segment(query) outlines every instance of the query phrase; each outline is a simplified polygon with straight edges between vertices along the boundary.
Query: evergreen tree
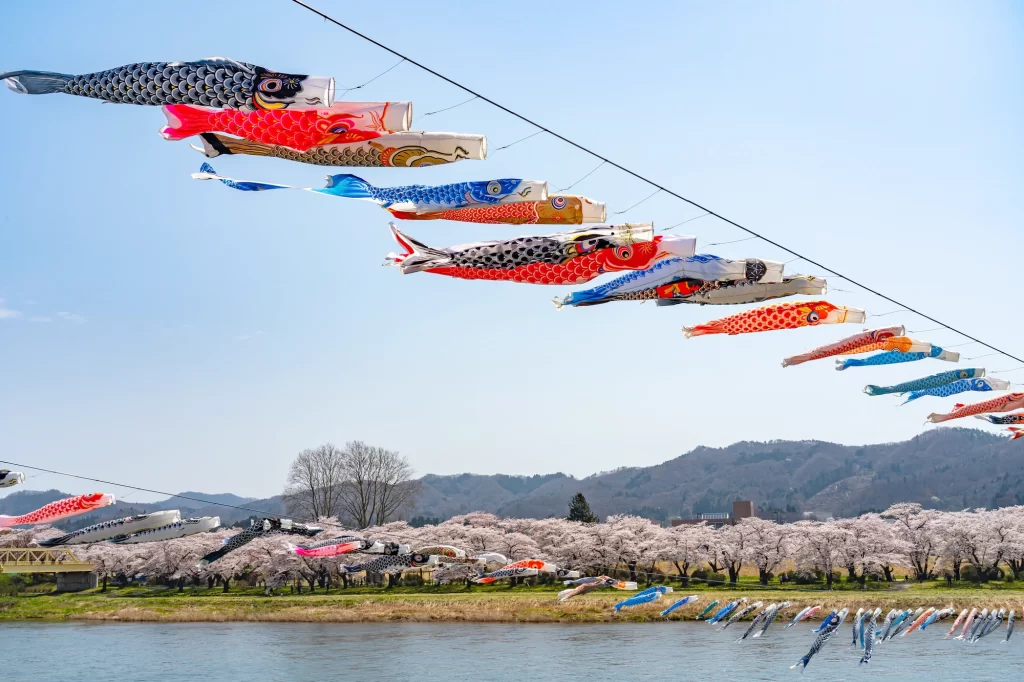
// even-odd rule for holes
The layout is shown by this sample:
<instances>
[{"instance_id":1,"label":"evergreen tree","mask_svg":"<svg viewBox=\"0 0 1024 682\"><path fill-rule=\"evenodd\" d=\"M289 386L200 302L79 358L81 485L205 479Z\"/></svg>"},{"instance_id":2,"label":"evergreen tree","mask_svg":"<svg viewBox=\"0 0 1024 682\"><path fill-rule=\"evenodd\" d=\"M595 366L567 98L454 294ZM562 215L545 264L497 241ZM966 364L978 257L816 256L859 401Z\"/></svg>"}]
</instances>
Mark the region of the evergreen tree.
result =
<instances>
[{"instance_id":1,"label":"evergreen tree","mask_svg":"<svg viewBox=\"0 0 1024 682\"><path fill-rule=\"evenodd\" d=\"M593 513L590 508L589 504L582 493L577 493L569 502L569 514L566 520L588 523L596 523L600 520Z\"/></svg>"}]
</instances>

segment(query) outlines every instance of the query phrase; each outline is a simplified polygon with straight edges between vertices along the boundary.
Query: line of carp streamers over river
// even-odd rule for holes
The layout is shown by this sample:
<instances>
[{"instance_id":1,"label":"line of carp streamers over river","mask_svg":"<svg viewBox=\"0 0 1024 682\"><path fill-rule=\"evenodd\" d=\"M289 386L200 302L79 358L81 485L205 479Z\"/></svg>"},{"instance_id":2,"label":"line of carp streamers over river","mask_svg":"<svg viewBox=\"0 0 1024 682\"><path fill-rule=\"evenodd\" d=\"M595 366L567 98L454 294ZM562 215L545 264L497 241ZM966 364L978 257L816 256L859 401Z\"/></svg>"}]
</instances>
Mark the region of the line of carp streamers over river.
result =
<instances>
[{"instance_id":1,"label":"line of carp streamers over river","mask_svg":"<svg viewBox=\"0 0 1024 682\"><path fill-rule=\"evenodd\" d=\"M685 337L745 334L838 324L865 324L868 312L825 301L827 282L818 277L785 274L783 263L759 258L729 259L697 252L695 236L656 235L651 223L606 225L606 204L581 196L549 192L545 181L512 178L474 180L444 185L375 186L353 174L328 175L324 187L302 187L222 176L206 161L193 178L218 181L237 191L297 190L376 203L401 221L444 220L486 224L582 226L565 231L443 247L429 246L390 223L391 235L401 250L386 257L402 274L425 272L453 277L550 285L584 284L606 274L621 273L613 280L554 299L557 307L586 307L618 301L655 301L657 306L752 304L798 296L808 300L777 302L683 328ZM121 103L162 107L167 120L160 133L167 140L199 139L192 148L210 158L244 155L280 158L313 165L343 167L424 167L487 158L485 135L413 131L410 102L336 102L334 77L289 74L217 56L192 62L144 62L81 75L19 70L0 74L11 90L23 94L61 93ZM394 573L413 568L464 567L478 584L549 574L564 581L560 602L598 589L637 590L637 583L606 576L585 576L538 559L509 562L502 554L472 552L452 546L418 547L348 535L304 544L301 539L320 535L322 527L275 518L259 519L198 561L197 570L258 538L280 534L289 551L301 557L326 558L360 552L367 560L343 567L346 572ZM783 359L783 368L835 357L838 370L932 360L959 364L960 354L909 336L899 325L862 331L823 346ZM126 544L165 541L214 530L221 524L217 517L181 518L177 511L161 511L99 523L40 543L49 546L107 542ZM1010 382L986 376L984 367L952 369L891 385L870 384L863 389L868 396L905 395L905 402L970 392L1004 392ZM858 610L853 619L853 638L867 664L876 645L954 615L952 609L889 612L880 624L878 608ZM1010 428L1013 439L1024 435L1024 393L1007 393L972 404L956 403L950 411L927 416L934 423L970 416ZM753 619L738 641L762 637L790 602L748 604L744 597L714 610L718 601L706 606L697 617L724 629L748 616ZM0 516L0 527L49 523L115 503L113 495L98 493L56 501L23 516ZM975 641L996 631L1006 615L1008 640L1016 613L995 608L958 615L947 637L963 622L958 640ZM804 667L837 632L849 614L846 609L826 615L807 653L794 667ZM673 588L655 585L615 604L615 612L661 601ZM0 469L0 488L24 483L24 474ZM660 612L663 617L700 599L696 594L676 600ZM807 606L794 616L787 629L815 614L820 607Z\"/></svg>"},{"instance_id":2,"label":"line of carp streamers over river","mask_svg":"<svg viewBox=\"0 0 1024 682\"><path fill-rule=\"evenodd\" d=\"M731 259L697 252L696 237L655 233L653 223L602 225L608 217L605 204L583 196L549 193L546 181L517 178L477 179L443 185L376 186L350 173L329 175L321 188L230 178L204 162L193 178L218 181L237 191L297 190L376 203L400 221L444 220L487 224L568 226L571 230L447 246L430 246L391 221L389 230L400 251L387 254L385 262L404 274L429 273L462 279L505 281L544 285L582 285L605 275L618 274L614 279L554 299L557 308L593 306L618 301L654 301L659 308L684 304L737 306L800 296L807 300L777 302L683 328L684 336L732 335L839 324L864 324L870 315L862 309L836 305L824 299L828 282L818 277L786 274L784 263L758 258ZM322 166L373 167L421 167L487 158L487 140L482 134L413 131L413 105L406 101L370 102L336 101L334 77L286 73L220 56L188 62L143 62L80 75L24 70L0 74L11 90L23 94L63 93L111 102L162 107L167 123L159 132L167 140L199 139L192 147L209 158L238 155L273 157ZM1011 439L1024 436L1019 424L1024 412L1016 412L999 421L993 415L1024 409L1024 393L1008 393L1010 382L989 376L981 367L945 371L891 385L869 384L865 394L904 396L904 403L976 392L1001 394L974 404L956 403L949 411L929 414L926 420L935 423L973 416L1008 427ZM783 368L834 356L839 371L855 367L878 367L930 359L959 363L959 354L907 335L902 325L867 330L783 360ZM0 478L0 486L17 484L17 478Z\"/></svg>"}]
</instances>

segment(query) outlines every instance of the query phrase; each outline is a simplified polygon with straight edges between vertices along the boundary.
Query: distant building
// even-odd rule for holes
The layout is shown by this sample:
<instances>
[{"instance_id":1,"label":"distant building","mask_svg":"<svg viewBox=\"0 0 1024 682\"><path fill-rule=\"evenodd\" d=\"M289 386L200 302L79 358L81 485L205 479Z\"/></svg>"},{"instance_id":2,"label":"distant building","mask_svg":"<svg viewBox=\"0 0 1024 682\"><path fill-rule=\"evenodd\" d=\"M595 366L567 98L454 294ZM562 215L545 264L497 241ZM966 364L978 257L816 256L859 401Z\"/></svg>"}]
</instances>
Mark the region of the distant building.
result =
<instances>
[{"instance_id":1,"label":"distant building","mask_svg":"<svg viewBox=\"0 0 1024 682\"><path fill-rule=\"evenodd\" d=\"M706 524L713 528L720 528L726 525L734 525L738 520L755 516L755 507L753 501L734 501L732 514L725 512L702 513L688 519L671 519L671 526Z\"/></svg>"}]
</instances>

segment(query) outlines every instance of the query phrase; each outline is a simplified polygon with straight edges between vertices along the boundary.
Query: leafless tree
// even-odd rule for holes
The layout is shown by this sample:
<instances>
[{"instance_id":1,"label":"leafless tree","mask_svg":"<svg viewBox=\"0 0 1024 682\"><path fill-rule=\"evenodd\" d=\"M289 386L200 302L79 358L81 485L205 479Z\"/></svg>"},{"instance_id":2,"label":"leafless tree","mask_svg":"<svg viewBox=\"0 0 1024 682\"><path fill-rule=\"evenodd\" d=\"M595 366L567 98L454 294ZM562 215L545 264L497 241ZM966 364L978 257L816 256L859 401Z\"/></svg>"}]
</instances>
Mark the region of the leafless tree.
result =
<instances>
[{"instance_id":1,"label":"leafless tree","mask_svg":"<svg viewBox=\"0 0 1024 682\"><path fill-rule=\"evenodd\" d=\"M343 490L346 484L346 452L328 442L315 448L303 450L291 464L284 494L284 502L289 514L314 521L324 517L335 516L343 510Z\"/></svg>"},{"instance_id":2,"label":"leafless tree","mask_svg":"<svg viewBox=\"0 0 1024 682\"><path fill-rule=\"evenodd\" d=\"M387 523L392 520L412 503L419 491L419 484L412 479L413 471L407 460L397 452L359 442L354 441L346 444L343 454L342 477L345 483L341 488L340 511L347 521L360 528Z\"/></svg>"}]
</instances>

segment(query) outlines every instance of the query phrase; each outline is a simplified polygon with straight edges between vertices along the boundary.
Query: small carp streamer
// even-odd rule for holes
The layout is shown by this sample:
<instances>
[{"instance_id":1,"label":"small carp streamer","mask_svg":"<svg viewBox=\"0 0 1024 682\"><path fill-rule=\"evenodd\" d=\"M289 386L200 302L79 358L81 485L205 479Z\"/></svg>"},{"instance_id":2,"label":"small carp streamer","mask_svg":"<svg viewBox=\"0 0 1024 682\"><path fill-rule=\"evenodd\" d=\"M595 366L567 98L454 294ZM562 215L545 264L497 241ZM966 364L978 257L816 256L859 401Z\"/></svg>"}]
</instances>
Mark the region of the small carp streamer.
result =
<instances>
[{"instance_id":1,"label":"small carp streamer","mask_svg":"<svg viewBox=\"0 0 1024 682\"><path fill-rule=\"evenodd\" d=\"M482 160L486 158L486 138L481 135L450 133L397 132L362 141L313 147L306 151L297 151L289 147L234 138L212 133L203 133L198 136L203 146L189 145L210 159L223 155L246 155L279 158L313 165L343 167L423 167L453 163L462 160ZM485 210L481 209L460 209L464 211ZM476 222L506 222L502 221L471 221ZM455 220L465 220L465 218L445 218ZM418 217L418 214L401 214ZM424 214L432 217L438 214Z\"/></svg>"},{"instance_id":2,"label":"small carp streamer","mask_svg":"<svg viewBox=\"0 0 1024 682\"><path fill-rule=\"evenodd\" d=\"M678 600L660 613L661 616L667 616L676 610L691 603L693 603L699 600L699 595L690 595Z\"/></svg>"},{"instance_id":3,"label":"small carp streamer","mask_svg":"<svg viewBox=\"0 0 1024 682\"><path fill-rule=\"evenodd\" d=\"M819 652L824 645L835 635L848 613L848 609L844 608L835 614L831 614L823 624L819 634L814 641L808 653L804 656L795 664L790 669L794 669L800 666L802 670L806 668L812 657Z\"/></svg>"},{"instance_id":4,"label":"small carp streamer","mask_svg":"<svg viewBox=\"0 0 1024 682\"><path fill-rule=\"evenodd\" d=\"M683 301L701 294L705 294L718 287L717 281L721 280L724 287L739 280L752 283L782 283L783 263L753 259L734 261L706 254L672 258L660 261L644 270L629 273L592 289L573 293L555 302L558 307L565 305L579 306L592 305L618 300L677 299Z\"/></svg>"},{"instance_id":5,"label":"small carp streamer","mask_svg":"<svg viewBox=\"0 0 1024 682\"><path fill-rule=\"evenodd\" d=\"M985 401L968 405L957 403L952 412L946 414L932 413L926 419L933 423L938 423L974 415L991 412L1008 412L1024 408L1024 393L1011 393L1006 395L998 397Z\"/></svg>"},{"instance_id":6,"label":"small carp streamer","mask_svg":"<svg viewBox=\"0 0 1024 682\"><path fill-rule=\"evenodd\" d=\"M950 362L960 362L960 353L949 351L933 345L929 353L902 353L898 351L889 351L870 356L866 358L854 358L836 361L836 370L841 371L853 367L878 366L918 361L929 358L937 359Z\"/></svg>"},{"instance_id":7,"label":"small carp streamer","mask_svg":"<svg viewBox=\"0 0 1024 682\"><path fill-rule=\"evenodd\" d=\"M745 597L731 602L717 612L710 618L706 622L709 624L713 624L727 617L737 608L744 604L749 600Z\"/></svg>"},{"instance_id":8,"label":"small carp streamer","mask_svg":"<svg viewBox=\"0 0 1024 682\"><path fill-rule=\"evenodd\" d=\"M666 237L653 235L653 226L649 224L583 228L569 232L489 242L480 242L446 248L429 247L404 234L392 223L390 227L395 240L406 250L401 254L389 253L386 259L404 274L426 272L464 279L477 279L542 284L584 283L604 273L648 267L655 260L694 248L695 239L691 237Z\"/></svg>"},{"instance_id":9,"label":"small carp streamer","mask_svg":"<svg viewBox=\"0 0 1024 682\"><path fill-rule=\"evenodd\" d=\"M831 344L824 345L806 353L786 358L782 362L783 367L798 365L810 361L847 353L851 350L869 344L880 342L895 337L902 336L906 329L902 326L892 326L883 328L865 331L845 338Z\"/></svg>"},{"instance_id":10,"label":"small carp streamer","mask_svg":"<svg viewBox=\"0 0 1024 682\"><path fill-rule=\"evenodd\" d=\"M167 510L116 519L92 525L55 538L38 541L41 546L50 547L54 546L78 544L88 544L128 535L137 532L156 528L180 519L180 512L176 510Z\"/></svg>"},{"instance_id":11,"label":"small carp streamer","mask_svg":"<svg viewBox=\"0 0 1024 682\"><path fill-rule=\"evenodd\" d=\"M177 539L217 529L220 525L220 517L206 517L179 519L162 526L111 539L111 542L118 544L139 544Z\"/></svg>"},{"instance_id":12,"label":"small carp streamer","mask_svg":"<svg viewBox=\"0 0 1024 682\"><path fill-rule=\"evenodd\" d=\"M249 111L330 107L334 101L335 83L333 77L287 74L222 57L212 57L196 61L150 62L129 64L99 72L78 75L26 70L0 73L0 80L5 80L10 89L20 94L44 94L61 93L98 99L108 102L154 106L184 104Z\"/></svg>"},{"instance_id":13,"label":"small carp streamer","mask_svg":"<svg viewBox=\"0 0 1024 682\"><path fill-rule=\"evenodd\" d=\"M253 520L248 528L237 534L225 540L222 547L202 557L198 563L199 568L205 566L224 557L229 553L261 537L276 534L288 534L301 535L311 537L323 531L321 527L295 523L291 519L265 518L260 520Z\"/></svg>"},{"instance_id":14,"label":"small carp streamer","mask_svg":"<svg viewBox=\"0 0 1024 682\"><path fill-rule=\"evenodd\" d=\"M180 140L204 133L225 133L250 141L267 145L278 145L302 152L318 146L360 142L380 137L382 134L409 130L412 105L407 102L383 103L360 103L338 102L332 108L303 110L260 110L249 112L234 110L215 110L183 104L173 104L162 107L168 123L159 133L167 140Z\"/></svg>"},{"instance_id":15,"label":"small carp streamer","mask_svg":"<svg viewBox=\"0 0 1024 682\"><path fill-rule=\"evenodd\" d=\"M396 219L409 220L445 220L476 223L521 225L526 224L556 224L573 225L599 223L606 221L606 208L604 203L595 201L583 196L557 194L548 196L546 200L461 208L443 211L424 213L413 213L388 209Z\"/></svg>"},{"instance_id":16,"label":"small carp streamer","mask_svg":"<svg viewBox=\"0 0 1024 682\"><path fill-rule=\"evenodd\" d=\"M864 388L864 392L872 396L891 394L900 394L937 388L950 384L959 380L986 376L985 368L965 368L940 373L890 386L883 386L869 385Z\"/></svg>"},{"instance_id":17,"label":"small carp streamer","mask_svg":"<svg viewBox=\"0 0 1024 682\"><path fill-rule=\"evenodd\" d=\"M799 612L790 623L786 625L787 629L808 618L821 609L820 605L810 607L806 607Z\"/></svg>"},{"instance_id":18,"label":"small carp streamer","mask_svg":"<svg viewBox=\"0 0 1024 682\"><path fill-rule=\"evenodd\" d=\"M1024 424L1024 412L1002 415L991 414L987 415L975 415L977 419L988 421L990 423L1000 425L1017 425Z\"/></svg>"},{"instance_id":19,"label":"small carp streamer","mask_svg":"<svg viewBox=\"0 0 1024 682\"><path fill-rule=\"evenodd\" d=\"M997 378L974 378L955 381L946 385L924 390L911 391L904 404L925 396L946 397L969 391L983 392L1008 390L1011 385L1009 381Z\"/></svg>"},{"instance_id":20,"label":"small carp streamer","mask_svg":"<svg viewBox=\"0 0 1024 682\"><path fill-rule=\"evenodd\" d=\"M897 336L880 341L869 343L846 351L842 354L846 355L861 354L878 350L887 351L892 351L902 353L931 353L932 347L931 343L919 341L905 336Z\"/></svg>"},{"instance_id":21,"label":"small carp streamer","mask_svg":"<svg viewBox=\"0 0 1024 682\"><path fill-rule=\"evenodd\" d=\"M51 523L62 519L96 510L115 503L115 496L111 494L99 493L92 493L58 500L45 505L39 509L19 516L0 515L0 527L7 527L19 525L31 525Z\"/></svg>"},{"instance_id":22,"label":"small carp streamer","mask_svg":"<svg viewBox=\"0 0 1024 682\"><path fill-rule=\"evenodd\" d=\"M523 569L532 570L538 573L549 573L554 574L561 578L580 578L579 571L562 569L554 564L541 560L530 559L519 561L509 564L494 572L480 575L472 579L474 583L488 584L500 579L510 577L521 577L516 571Z\"/></svg>"},{"instance_id":23,"label":"small carp streamer","mask_svg":"<svg viewBox=\"0 0 1024 682\"><path fill-rule=\"evenodd\" d=\"M523 567L515 567L507 566L497 570L471 578L472 582L482 584L489 584L503 579L516 578L522 578L536 576L541 572L537 568Z\"/></svg>"},{"instance_id":24,"label":"small carp streamer","mask_svg":"<svg viewBox=\"0 0 1024 682\"><path fill-rule=\"evenodd\" d=\"M399 573L410 568L417 568L430 567L438 565L438 557L424 554L411 553L411 554L383 555L365 563L338 567L348 573L357 573L363 571L370 573ZM536 575L536 571L532 574Z\"/></svg>"},{"instance_id":25,"label":"small carp streamer","mask_svg":"<svg viewBox=\"0 0 1024 682\"><path fill-rule=\"evenodd\" d=\"M315 558L328 558L354 552L369 554L394 555L410 554L410 546L389 542L374 541L352 536L343 536L323 540L315 543L304 545L298 545L287 544L288 550L300 556ZM432 554L428 551L424 552L418 551L414 553Z\"/></svg>"},{"instance_id":26,"label":"small carp streamer","mask_svg":"<svg viewBox=\"0 0 1024 682\"><path fill-rule=\"evenodd\" d=\"M4 469L0 469L0 488L12 487L16 485L24 483L25 479L24 473L20 472L14 472Z\"/></svg>"},{"instance_id":27,"label":"small carp streamer","mask_svg":"<svg viewBox=\"0 0 1024 682\"><path fill-rule=\"evenodd\" d=\"M732 335L786 329L793 329L824 324L851 323L857 324L865 322L866 314L864 310L834 305L826 301L819 300L806 302L774 304L751 310L693 327L683 327L683 333L687 337L715 334L725 334Z\"/></svg>"},{"instance_id":28,"label":"small carp streamer","mask_svg":"<svg viewBox=\"0 0 1024 682\"><path fill-rule=\"evenodd\" d=\"M327 175L327 186L323 188L308 188L252 181L240 181L218 175L208 163L202 163L199 173L193 173L192 178L200 180L218 180L227 186L240 191L265 191L281 189L294 189L347 198L367 200L386 208L407 212L432 212L478 205L492 205L530 201L547 200L547 186L545 182L516 179L501 179L485 181L467 182L436 186L415 185L387 188L374 187L359 177L349 174Z\"/></svg>"},{"instance_id":29,"label":"small carp streamer","mask_svg":"<svg viewBox=\"0 0 1024 682\"><path fill-rule=\"evenodd\" d=\"M714 600L699 613L695 618L695 620L700 620L702 619L720 603L719 600Z\"/></svg>"},{"instance_id":30,"label":"small carp streamer","mask_svg":"<svg viewBox=\"0 0 1024 682\"><path fill-rule=\"evenodd\" d=\"M617 613L623 608L638 606L660 600L663 595L672 592L674 588L663 586L656 586L642 591L627 599L614 605L615 612Z\"/></svg>"}]
</instances>

